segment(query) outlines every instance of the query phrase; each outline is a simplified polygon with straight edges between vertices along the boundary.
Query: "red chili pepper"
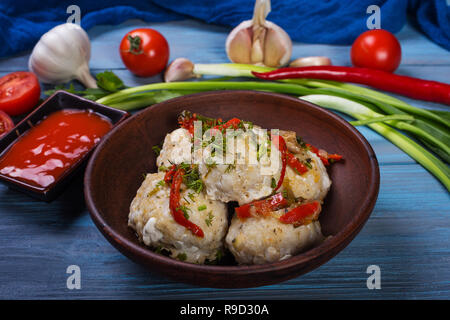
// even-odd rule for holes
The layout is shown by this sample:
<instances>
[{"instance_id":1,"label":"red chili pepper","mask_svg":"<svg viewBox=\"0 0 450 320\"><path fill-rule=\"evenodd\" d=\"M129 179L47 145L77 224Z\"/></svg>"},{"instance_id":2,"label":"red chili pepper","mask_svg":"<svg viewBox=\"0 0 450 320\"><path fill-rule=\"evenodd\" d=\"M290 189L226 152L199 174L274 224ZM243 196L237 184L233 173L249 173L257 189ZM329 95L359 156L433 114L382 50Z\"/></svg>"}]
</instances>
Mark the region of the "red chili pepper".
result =
<instances>
[{"instance_id":1,"label":"red chili pepper","mask_svg":"<svg viewBox=\"0 0 450 320\"><path fill-rule=\"evenodd\" d=\"M191 231L195 235L202 238L205 236L201 228L187 219L185 216L183 211L179 209L180 197L181 199L180 191L180 187L182 183L183 179L184 171L183 169L179 169L174 173L171 186L170 193L170 199L169 206L172 215L175 221L179 224L185 227Z\"/></svg>"},{"instance_id":2,"label":"red chili pepper","mask_svg":"<svg viewBox=\"0 0 450 320\"><path fill-rule=\"evenodd\" d=\"M316 148L310 144L306 143L305 145L322 160L323 164L327 166L331 164L330 163L329 160L333 160L333 162L339 161L339 160L343 159L343 156L338 154L328 154L325 150Z\"/></svg>"},{"instance_id":3,"label":"red chili pepper","mask_svg":"<svg viewBox=\"0 0 450 320\"><path fill-rule=\"evenodd\" d=\"M366 68L331 66L309 66L311 67L283 68L264 73L252 72L257 78L268 80L273 80L302 78L321 79L357 83L367 85L378 89L404 95L416 99L441 103L450 105L450 85L445 83L420 79L411 77L398 75L379 70Z\"/></svg>"},{"instance_id":4,"label":"red chili pepper","mask_svg":"<svg viewBox=\"0 0 450 320\"><path fill-rule=\"evenodd\" d=\"M273 192L277 191L281 186L283 182L285 176L287 161L287 156L288 152L286 143L283 137L282 136L272 135L272 142L278 149L281 153L282 167L279 180Z\"/></svg>"},{"instance_id":5,"label":"red chili pepper","mask_svg":"<svg viewBox=\"0 0 450 320\"><path fill-rule=\"evenodd\" d=\"M271 212L288 206L288 202L281 193L277 193L271 197L263 200L254 201L248 204L246 204L235 209L238 218L243 219L251 217L253 212L253 214L265 216L271 213Z\"/></svg>"},{"instance_id":6,"label":"red chili pepper","mask_svg":"<svg viewBox=\"0 0 450 320\"><path fill-rule=\"evenodd\" d=\"M302 225L317 219L319 214L321 210L321 206L318 201L314 201L314 202L303 204L289 211L281 216L279 220L283 223L287 224Z\"/></svg>"},{"instance_id":7,"label":"red chili pepper","mask_svg":"<svg viewBox=\"0 0 450 320\"><path fill-rule=\"evenodd\" d=\"M297 172L301 175L302 174L307 172L308 170L309 169L292 154L288 152L287 155L287 164Z\"/></svg>"}]
</instances>

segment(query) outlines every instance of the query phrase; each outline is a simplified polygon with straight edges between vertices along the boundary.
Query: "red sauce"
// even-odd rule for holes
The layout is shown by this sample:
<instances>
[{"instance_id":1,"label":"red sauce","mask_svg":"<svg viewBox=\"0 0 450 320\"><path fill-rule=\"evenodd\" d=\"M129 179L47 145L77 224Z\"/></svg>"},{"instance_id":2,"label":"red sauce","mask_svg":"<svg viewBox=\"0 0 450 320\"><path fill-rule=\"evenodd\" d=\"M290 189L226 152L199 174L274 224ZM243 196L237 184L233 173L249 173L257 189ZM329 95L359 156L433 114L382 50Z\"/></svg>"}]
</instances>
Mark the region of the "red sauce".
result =
<instances>
[{"instance_id":1,"label":"red sauce","mask_svg":"<svg viewBox=\"0 0 450 320\"><path fill-rule=\"evenodd\" d=\"M66 109L51 114L25 133L22 137L7 150L0 159L0 173L20 180L34 186L45 188L53 183L68 169L73 165L97 143L112 127L112 123L108 120L90 110Z\"/></svg>"}]
</instances>

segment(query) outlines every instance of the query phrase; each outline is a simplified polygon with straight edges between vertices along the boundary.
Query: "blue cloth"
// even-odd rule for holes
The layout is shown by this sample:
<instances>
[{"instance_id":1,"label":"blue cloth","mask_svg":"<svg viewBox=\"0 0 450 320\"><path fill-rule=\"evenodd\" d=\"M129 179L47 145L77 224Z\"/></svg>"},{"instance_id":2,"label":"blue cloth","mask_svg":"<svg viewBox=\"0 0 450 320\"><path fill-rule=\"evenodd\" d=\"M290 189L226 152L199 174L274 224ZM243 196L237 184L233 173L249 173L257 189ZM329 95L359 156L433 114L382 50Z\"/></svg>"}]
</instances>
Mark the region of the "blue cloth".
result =
<instances>
[{"instance_id":1,"label":"blue cloth","mask_svg":"<svg viewBox=\"0 0 450 320\"><path fill-rule=\"evenodd\" d=\"M251 18L255 0L107 0L103 1L83 0L40 0L1 0L0 5L0 56L7 56L32 48L41 35L56 25L64 23L69 15L65 12L69 5L76 4L81 8L81 26L86 29L101 24L118 24L133 18L151 22L158 22L194 18L210 23L232 27L243 21ZM408 9L417 26L433 41L450 50L450 6L447 4L450 0L332 0L272 0L272 10L268 19L284 28L295 41L311 43L340 44L351 44L358 35L367 29L366 22L369 15L365 12L369 5L378 5L381 9L381 27L395 33L400 30L406 21Z\"/></svg>"}]
</instances>

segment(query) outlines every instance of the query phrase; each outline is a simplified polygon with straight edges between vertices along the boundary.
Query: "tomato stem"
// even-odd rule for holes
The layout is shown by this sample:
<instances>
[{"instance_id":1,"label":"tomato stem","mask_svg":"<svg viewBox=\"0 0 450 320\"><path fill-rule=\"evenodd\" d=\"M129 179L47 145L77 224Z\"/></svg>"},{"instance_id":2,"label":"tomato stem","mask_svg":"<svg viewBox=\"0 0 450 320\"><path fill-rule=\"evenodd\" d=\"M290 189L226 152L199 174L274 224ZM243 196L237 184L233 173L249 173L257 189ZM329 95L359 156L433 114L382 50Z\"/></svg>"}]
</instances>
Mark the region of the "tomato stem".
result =
<instances>
[{"instance_id":1,"label":"tomato stem","mask_svg":"<svg viewBox=\"0 0 450 320\"><path fill-rule=\"evenodd\" d=\"M143 53L144 52L140 49L141 43L141 39L138 35L134 37L132 35L128 35L127 38L129 42L130 46L129 50L127 52L131 53L132 54L139 55Z\"/></svg>"}]
</instances>

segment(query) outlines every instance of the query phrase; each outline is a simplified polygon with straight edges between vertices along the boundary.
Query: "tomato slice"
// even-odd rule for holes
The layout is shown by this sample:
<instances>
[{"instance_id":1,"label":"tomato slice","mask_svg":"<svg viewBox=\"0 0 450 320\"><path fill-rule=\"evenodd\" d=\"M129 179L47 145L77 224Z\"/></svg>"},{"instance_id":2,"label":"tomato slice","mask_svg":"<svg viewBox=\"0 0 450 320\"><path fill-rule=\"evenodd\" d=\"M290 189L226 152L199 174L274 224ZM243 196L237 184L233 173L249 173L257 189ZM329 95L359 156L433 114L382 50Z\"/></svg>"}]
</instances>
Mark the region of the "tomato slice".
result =
<instances>
[{"instance_id":1,"label":"tomato slice","mask_svg":"<svg viewBox=\"0 0 450 320\"><path fill-rule=\"evenodd\" d=\"M0 109L10 115L15 116L28 112L38 103L40 95L40 88L38 80L35 74L30 72L21 71L8 74L0 78Z\"/></svg>"},{"instance_id":2,"label":"tomato slice","mask_svg":"<svg viewBox=\"0 0 450 320\"><path fill-rule=\"evenodd\" d=\"M14 124L12 120L7 114L2 111L0 111L0 139L8 133L14 126Z\"/></svg>"}]
</instances>

